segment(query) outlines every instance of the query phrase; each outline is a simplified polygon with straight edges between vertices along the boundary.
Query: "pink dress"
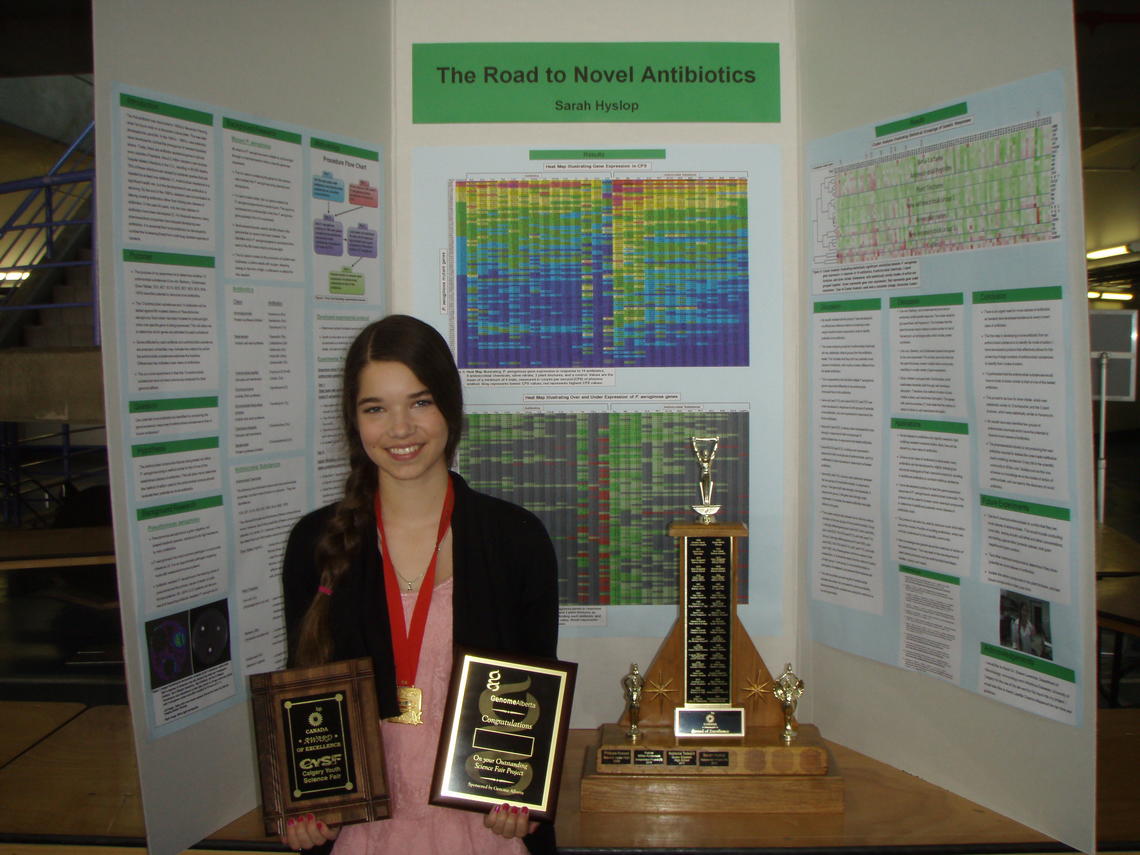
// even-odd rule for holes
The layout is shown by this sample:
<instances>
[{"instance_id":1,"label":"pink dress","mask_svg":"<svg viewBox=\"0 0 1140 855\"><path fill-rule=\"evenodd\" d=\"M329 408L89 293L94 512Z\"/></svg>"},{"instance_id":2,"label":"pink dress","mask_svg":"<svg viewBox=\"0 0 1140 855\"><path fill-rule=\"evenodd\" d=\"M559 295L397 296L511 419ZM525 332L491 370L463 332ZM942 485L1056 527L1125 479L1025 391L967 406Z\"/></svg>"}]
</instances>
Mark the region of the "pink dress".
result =
<instances>
[{"instance_id":1,"label":"pink dress","mask_svg":"<svg viewBox=\"0 0 1140 855\"><path fill-rule=\"evenodd\" d=\"M343 827L336 841L333 855L390 855L401 852L493 855L497 853L516 855L527 852L522 840L501 838L484 827L482 813L430 805L428 801L452 661L452 611L453 586L451 578L434 588L415 684L423 690L424 724L419 726L381 722L389 790L392 798L393 812L391 819L370 823L359 823ZM415 602L416 592L402 593L405 616L409 620Z\"/></svg>"}]
</instances>

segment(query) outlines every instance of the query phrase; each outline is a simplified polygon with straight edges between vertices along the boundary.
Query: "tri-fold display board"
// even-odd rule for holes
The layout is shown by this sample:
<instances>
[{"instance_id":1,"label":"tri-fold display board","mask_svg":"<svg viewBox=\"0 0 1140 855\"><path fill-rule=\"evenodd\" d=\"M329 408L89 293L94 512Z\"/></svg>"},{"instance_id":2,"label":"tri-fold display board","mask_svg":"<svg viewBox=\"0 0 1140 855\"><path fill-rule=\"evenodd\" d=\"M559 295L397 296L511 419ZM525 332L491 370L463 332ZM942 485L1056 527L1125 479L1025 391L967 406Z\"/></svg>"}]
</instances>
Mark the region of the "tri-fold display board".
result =
<instances>
[{"instance_id":1,"label":"tri-fold display board","mask_svg":"<svg viewBox=\"0 0 1140 855\"><path fill-rule=\"evenodd\" d=\"M470 422L457 465L477 488L506 495L542 516L560 554L561 658L579 662L573 726L594 727L621 713L620 680L631 660L648 662L677 616L678 575L667 523L697 501L689 437L718 435L717 500L750 531L738 560L738 616L768 663L792 662L808 687L798 712L827 736L962 794L1084 850L1092 847L1095 730L1087 354L1071 8L1064 2L1007 0L973 8L910 0L716 0L694 17L688 2L578 3L571 21L529 4L353 1L317 6L295 0L136 4L111 0L94 6L100 151L100 262L105 372L125 641L150 847L175 853L257 805L245 678L284 664L277 573L284 536L300 513L337 498L343 473L334 405L341 352L355 330L388 310L416 313L449 337L464 377Z\"/></svg>"}]
</instances>

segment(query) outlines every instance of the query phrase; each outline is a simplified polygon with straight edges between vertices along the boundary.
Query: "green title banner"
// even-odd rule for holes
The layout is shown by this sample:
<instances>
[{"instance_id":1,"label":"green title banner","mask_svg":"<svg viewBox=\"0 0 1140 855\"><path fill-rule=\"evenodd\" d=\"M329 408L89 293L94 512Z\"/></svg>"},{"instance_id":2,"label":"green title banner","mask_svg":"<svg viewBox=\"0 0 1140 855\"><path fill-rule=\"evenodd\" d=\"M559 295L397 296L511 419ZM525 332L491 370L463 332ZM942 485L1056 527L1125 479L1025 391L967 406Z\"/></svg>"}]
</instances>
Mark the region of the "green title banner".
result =
<instances>
[{"instance_id":1,"label":"green title banner","mask_svg":"<svg viewBox=\"0 0 1140 855\"><path fill-rule=\"evenodd\" d=\"M223 118L223 127L227 130L249 134L295 144L300 144L302 139L299 133L278 129L233 118Z\"/></svg>"},{"instance_id":2,"label":"green title banner","mask_svg":"<svg viewBox=\"0 0 1140 855\"><path fill-rule=\"evenodd\" d=\"M313 137L310 140L310 144L313 149L379 162L379 152L347 144Z\"/></svg>"},{"instance_id":3,"label":"green title banner","mask_svg":"<svg viewBox=\"0 0 1140 855\"><path fill-rule=\"evenodd\" d=\"M637 160L660 160L666 157L666 149L591 150L581 149L531 150L528 157L532 161L559 160L578 160L587 161L610 160L622 161Z\"/></svg>"},{"instance_id":4,"label":"green title banner","mask_svg":"<svg viewBox=\"0 0 1140 855\"><path fill-rule=\"evenodd\" d=\"M213 125L213 115L207 112L183 107L125 93L120 93L120 107L137 110L204 125Z\"/></svg>"},{"instance_id":5,"label":"green title banner","mask_svg":"<svg viewBox=\"0 0 1140 855\"><path fill-rule=\"evenodd\" d=\"M961 580L957 577L949 575L905 565L898 565L899 572L917 577L952 585L960 586Z\"/></svg>"},{"instance_id":6,"label":"green title banner","mask_svg":"<svg viewBox=\"0 0 1140 855\"><path fill-rule=\"evenodd\" d=\"M973 292L972 298L973 304L986 304L1054 300L1063 299L1063 288L1059 286L1044 286L1038 287Z\"/></svg>"},{"instance_id":7,"label":"green title banner","mask_svg":"<svg viewBox=\"0 0 1140 855\"><path fill-rule=\"evenodd\" d=\"M1039 516L1064 521L1070 521L1071 515L1069 508L1059 507L1019 500L1001 498L983 494L980 498L980 505L984 508L989 508Z\"/></svg>"},{"instance_id":8,"label":"green title banner","mask_svg":"<svg viewBox=\"0 0 1140 855\"><path fill-rule=\"evenodd\" d=\"M948 421L902 418L891 418L891 429L912 430L968 435L969 427L967 423Z\"/></svg>"},{"instance_id":9,"label":"green title banner","mask_svg":"<svg viewBox=\"0 0 1140 855\"><path fill-rule=\"evenodd\" d=\"M192 267L215 268L215 259L210 256L200 256L177 253L160 252L129 249L122 249L122 255L124 263L148 263Z\"/></svg>"},{"instance_id":10,"label":"green title banner","mask_svg":"<svg viewBox=\"0 0 1140 855\"><path fill-rule=\"evenodd\" d=\"M217 408L219 400L218 396L201 396L183 398L144 400L131 401L128 405L128 411L132 414L207 408Z\"/></svg>"},{"instance_id":11,"label":"green title banner","mask_svg":"<svg viewBox=\"0 0 1140 855\"><path fill-rule=\"evenodd\" d=\"M938 123L957 116L965 115L967 111L967 102L961 103L909 117L875 127L875 138L891 135L903 131Z\"/></svg>"},{"instance_id":12,"label":"green title banner","mask_svg":"<svg viewBox=\"0 0 1140 855\"><path fill-rule=\"evenodd\" d=\"M140 509L135 512L137 521L142 522L163 517L200 511L223 506L223 496L214 496Z\"/></svg>"},{"instance_id":13,"label":"green title banner","mask_svg":"<svg viewBox=\"0 0 1140 855\"><path fill-rule=\"evenodd\" d=\"M1041 673L1069 683L1076 683L1076 672L1069 668L1035 658L1020 652L986 643L982 643L980 651L982 655L1009 663L1009 664Z\"/></svg>"},{"instance_id":14,"label":"green title banner","mask_svg":"<svg viewBox=\"0 0 1140 855\"><path fill-rule=\"evenodd\" d=\"M550 43L466 43L413 45L413 122L420 123L591 122L780 122L779 44L730 42L578 43L554 42Z\"/></svg>"},{"instance_id":15,"label":"green title banner","mask_svg":"<svg viewBox=\"0 0 1140 855\"><path fill-rule=\"evenodd\" d=\"M217 437L204 437L200 438L133 445L131 451L133 458L216 449L219 447L219 441Z\"/></svg>"},{"instance_id":16,"label":"green title banner","mask_svg":"<svg viewBox=\"0 0 1140 855\"><path fill-rule=\"evenodd\" d=\"M890 308L895 309L922 308L932 308L964 305L964 295L960 293L948 293L946 294L916 295L890 298L889 303Z\"/></svg>"},{"instance_id":17,"label":"green title banner","mask_svg":"<svg viewBox=\"0 0 1140 855\"><path fill-rule=\"evenodd\" d=\"M880 298L861 299L830 301L823 301L815 302L813 306L813 313L820 314L843 312L857 312L881 310L882 302Z\"/></svg>"}]
</instances>

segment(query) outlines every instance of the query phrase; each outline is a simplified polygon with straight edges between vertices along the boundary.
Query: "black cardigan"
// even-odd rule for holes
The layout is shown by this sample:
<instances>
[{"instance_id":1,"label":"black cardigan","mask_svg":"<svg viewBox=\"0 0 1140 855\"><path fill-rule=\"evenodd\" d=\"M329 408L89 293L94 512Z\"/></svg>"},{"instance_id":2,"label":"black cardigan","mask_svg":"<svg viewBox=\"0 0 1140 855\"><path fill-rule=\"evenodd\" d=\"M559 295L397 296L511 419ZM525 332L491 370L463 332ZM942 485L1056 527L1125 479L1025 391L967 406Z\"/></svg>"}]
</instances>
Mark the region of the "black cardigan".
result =
<instances>
[{"instance_id":1,"label":"black cardigan","mask_svg":"<svg viewBox=\"0 0 1140 855\"><path fill-rule=\"evenodd\" d=\"M550 539L539 518L517 505L474 491L454 472L455 502L451 525L453 542L453 638L456 643L507 654L521 654L553 658L556 654L558 623L557 563ZM395 672L385 590L375 526L362 534L362 548L330 597L330 619L336 660L370 655L374 662L381 717L396 715ZM300 623L318 587L320 575L315 559L315 545L336 506L330 505L304 516L291 531L284 558L283 580L287 634L291 651Z\"/></svg>"},{"instance_id":2,"label":"black cardigan","mask_svg":"<svg viewBox=\"0 0 1140 855\"><path fill-rule=\"evenodd\" d=\"M453 543L453 640L457 643L501 653L556 657L558 625L557 563L551 540L539 518L519 506L472 490L459 475L451 473L455 489L455 502L451 524ZM330 618L336 660L370 655L374 664L380 716L397 715L395 670L376 526L361 534L362 548L331 595ZM315 546L335 507L330 505L304 516L291 530L283 563L284 604L290 659L301 621L319 585L320 575L315 559ZM537 831L523 839L530 853L555 853L553 823L540 823ZM328 845L311 853L332 849Z\"/></svg>"}]
</instances>

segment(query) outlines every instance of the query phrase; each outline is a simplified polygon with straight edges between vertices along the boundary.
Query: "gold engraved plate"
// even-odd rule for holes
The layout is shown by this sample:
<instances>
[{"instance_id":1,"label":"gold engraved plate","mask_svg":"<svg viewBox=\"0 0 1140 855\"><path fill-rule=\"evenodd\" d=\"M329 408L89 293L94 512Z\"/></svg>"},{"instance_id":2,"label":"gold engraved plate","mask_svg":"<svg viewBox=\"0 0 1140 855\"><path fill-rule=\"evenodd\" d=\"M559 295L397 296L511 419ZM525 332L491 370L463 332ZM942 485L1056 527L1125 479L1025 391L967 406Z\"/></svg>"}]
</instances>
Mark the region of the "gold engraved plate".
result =
<instances>
[{"instance_id":1,"label":"gold engraved plate","mask_svg":"<svg viewBox=\"0 0 1140 855\"><path fill-rule=\"evenodd\" d=\"M423 725L422 706L422 689L412 686L397 686L397 700L401 711L399 715L387 718L387 722L416 725Z\"/></svg>"}]
</instances>

